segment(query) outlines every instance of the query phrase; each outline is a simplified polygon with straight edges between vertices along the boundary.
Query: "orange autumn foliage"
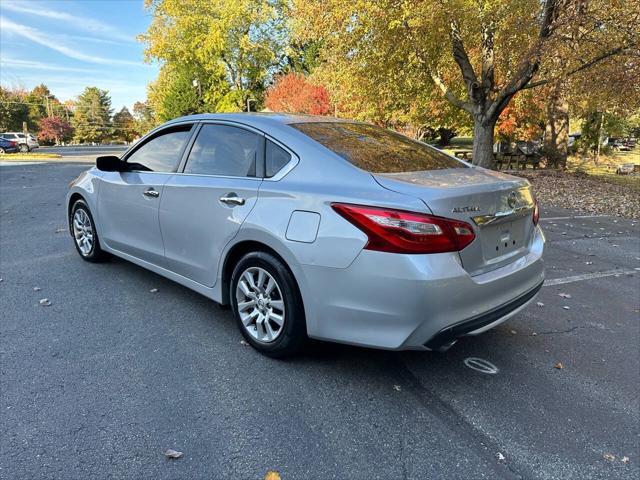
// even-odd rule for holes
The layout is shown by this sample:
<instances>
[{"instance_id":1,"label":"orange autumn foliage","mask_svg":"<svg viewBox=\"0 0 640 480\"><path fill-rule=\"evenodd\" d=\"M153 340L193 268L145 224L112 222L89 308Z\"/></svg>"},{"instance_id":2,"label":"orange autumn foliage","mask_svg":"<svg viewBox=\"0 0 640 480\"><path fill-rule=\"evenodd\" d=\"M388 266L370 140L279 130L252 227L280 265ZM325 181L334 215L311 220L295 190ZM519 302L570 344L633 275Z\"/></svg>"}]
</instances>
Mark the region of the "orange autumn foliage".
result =
<instances>
[{"instance_id":1,"label":"orange autumn foliage","mask_svg":"<svg viewBox=\"0 0 640 480\"><path fill-rule=\"evenodd\" d=\"M266 91L265 100L266 107L272 111L318 115L326 115L330 112L331 106L328 92L324 86L315 84L310 81L303 75L294 73L291 73L278 77L273 85Z\"/></svg>"}]
</instances>

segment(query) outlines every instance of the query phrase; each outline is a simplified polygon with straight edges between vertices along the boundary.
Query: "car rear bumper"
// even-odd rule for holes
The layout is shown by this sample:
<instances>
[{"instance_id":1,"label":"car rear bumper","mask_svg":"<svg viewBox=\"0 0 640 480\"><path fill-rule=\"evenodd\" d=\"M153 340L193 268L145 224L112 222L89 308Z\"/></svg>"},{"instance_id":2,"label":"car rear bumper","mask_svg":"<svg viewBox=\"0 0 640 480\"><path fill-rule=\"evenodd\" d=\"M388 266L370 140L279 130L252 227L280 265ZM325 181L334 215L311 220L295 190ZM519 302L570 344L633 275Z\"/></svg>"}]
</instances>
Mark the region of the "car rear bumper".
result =
<instances>
[{"instance_id":1,"label":"car rear bumper","mask_svg":"<svg viewBox=\"0 0 640 480\"><path fill-rule=\"evenodd\" d=\"M304 298L309 337L357 345L396 350L412 349L425 350L445 348L461 336L478 334L508 319L531 302L542 285L544 278L542 255L544 240L542 233L537 227L529 253L510 264L483 274L471 277L462 267L459 255L455 253L424 255L401 255L363 250L348 268L342 269L307 266L303 267L305 282Z\"/></svg>"}]
</instances>

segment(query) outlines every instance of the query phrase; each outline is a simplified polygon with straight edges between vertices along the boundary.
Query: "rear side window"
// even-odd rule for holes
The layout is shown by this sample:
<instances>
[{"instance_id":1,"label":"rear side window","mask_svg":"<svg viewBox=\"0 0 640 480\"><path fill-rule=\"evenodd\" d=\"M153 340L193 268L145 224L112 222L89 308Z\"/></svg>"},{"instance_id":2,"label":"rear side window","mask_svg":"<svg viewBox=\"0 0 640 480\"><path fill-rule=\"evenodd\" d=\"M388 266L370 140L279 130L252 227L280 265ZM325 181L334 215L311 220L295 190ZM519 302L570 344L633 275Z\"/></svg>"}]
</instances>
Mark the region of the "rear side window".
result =
<instances>
[{"instance_id":1,"label":"rear side window","mask_svg":"<svg viewBox=\"0 0 640 480\"><path fill-rule=\"evenodd\" d=\"M266 177L272 177L282 169L287 164L291 161L291 155L283 149L271 141L267 140L266 145Z\"/></svg>"},{"instance_id":2,"label":"rear side window","mask_svg":"<svg viewBox=\"0 0 640 480\"><path fill-rule=\"evenodd\" d=\"M455 168L467 168L465 164L450 157L436 149L392 131L371 125L359 123L341 122L308 122L310 123L289 124L359 168L374 173L391 173L432 170Z\"/></svg>"},{"instance_id":3,"label":"rear side window","mask_svg":"<svg viewBox=\"0 0 640 480\"><path fill-rule=\"evenodd\" d=\"M174 172L180 160L183 149L189 137L191 125L175 128L163 132L146 142L127 157L127 162L130 166L130 170L161 172Z\"/></svg>"},{"instance_id":4,"label":"rear side window","mask_svg":"<svg viewBox=\"0 0 640 480\"><path fill-rule=\"evenodd\" d=\"M243 177L256 177L256 154L258 150L259 135L234 126L205 124L201 129L194 143L183 173Z\"/></svg>"}]
</instances>

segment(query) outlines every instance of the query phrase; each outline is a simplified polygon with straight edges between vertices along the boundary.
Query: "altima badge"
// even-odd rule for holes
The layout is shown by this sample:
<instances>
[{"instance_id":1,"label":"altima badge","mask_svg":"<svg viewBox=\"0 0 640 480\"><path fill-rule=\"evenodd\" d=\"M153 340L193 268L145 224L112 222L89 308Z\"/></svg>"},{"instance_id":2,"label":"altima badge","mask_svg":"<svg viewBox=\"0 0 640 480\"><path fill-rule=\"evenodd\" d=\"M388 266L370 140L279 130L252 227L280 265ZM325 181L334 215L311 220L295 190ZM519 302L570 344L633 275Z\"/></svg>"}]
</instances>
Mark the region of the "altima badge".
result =
<instances>
[{"instance_id":1,"label":"altima badge","mask_svg":"<svg viewBox=\"0 0 640 480\"><path fill-rule=\"evenodd\" d=\"M455 207L452 209L452 213L458 213L475 212L480 211L480 207L478 206L465 206L463 207Z\"/></svg>"}]
</instances>

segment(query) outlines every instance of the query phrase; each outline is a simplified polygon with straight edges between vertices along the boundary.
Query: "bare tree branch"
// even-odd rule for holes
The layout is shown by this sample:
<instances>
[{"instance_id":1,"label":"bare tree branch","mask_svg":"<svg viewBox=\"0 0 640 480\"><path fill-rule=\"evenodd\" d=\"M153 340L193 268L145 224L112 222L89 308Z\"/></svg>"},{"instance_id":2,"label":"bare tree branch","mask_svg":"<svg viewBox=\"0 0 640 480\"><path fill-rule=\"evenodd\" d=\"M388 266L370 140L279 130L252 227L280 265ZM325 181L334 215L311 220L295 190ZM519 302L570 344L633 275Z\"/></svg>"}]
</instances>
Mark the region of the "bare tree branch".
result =
<instances>
[{"instance_id":1,"label":"bare tree branch","mask_svg":"<svg viewBox=\"0 0 640 480\"><path fill-rule=\"evenodd\" d=\"M583 70L587 69L600 62L613 56L623 53L629 47L618 47L603 53L573 69L557 77L545 79L530 83L523 87L523 89L529 89L544 85L556 79L570 76Z\"/></svg>"},{"instance_id":2,"label":"bare tree branch","mask_svg":"<svg viewBox=\"0 0 640 480\"><path fill-rule=\"evenodd\" d=\"M540 65L542 52L542 48L546 40L552 35L553 29L553 23L557 16L559 4L563 0L546 0L543 7L542 18L538 38L523 59L516 73L506 85L501 90L487 112L487 117L493 119L497 118L513 96L532 80Z\"/></svg>"},{"instance_id":3,"label":"bare tree branch","mask_svg":"<svg viewBox=\"0 0 640 480\"><path fill-rule=\"evenodd\" d=\"M430 75L434 82L440 89L443 93L446 99L455 106L464 110L469 113L473 114L473 105L458 98L444 83L438 74L430 70Z\"/></svg>"},{"instance_id":4,"label":"bare tree branch","mask_svg":"<svg viewBox=\"0 0 640 480\"><path fill-rule=\"evenodd\" d=\"M489 24L483 24L482 29L482 87L485 93L485 97L494 88L494 43L495 25L492 20Z\"/></svg>"},{"instance_id":5,"label":"bare tree branch","mask_svg":"<svg viewBox=\"0 0 640 480\"><path fill-rule=\"evenodd\" d=\"M452 47L452 52L454 59L459 67L470 97L471 99L475 98L477 89L479 85L477 77L466 51L457 22L453 21L452 20L450 28L450 35Z\"/></svg>"}]
</instances>

